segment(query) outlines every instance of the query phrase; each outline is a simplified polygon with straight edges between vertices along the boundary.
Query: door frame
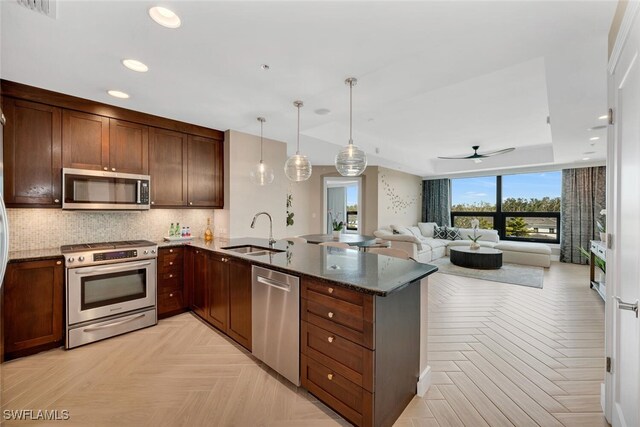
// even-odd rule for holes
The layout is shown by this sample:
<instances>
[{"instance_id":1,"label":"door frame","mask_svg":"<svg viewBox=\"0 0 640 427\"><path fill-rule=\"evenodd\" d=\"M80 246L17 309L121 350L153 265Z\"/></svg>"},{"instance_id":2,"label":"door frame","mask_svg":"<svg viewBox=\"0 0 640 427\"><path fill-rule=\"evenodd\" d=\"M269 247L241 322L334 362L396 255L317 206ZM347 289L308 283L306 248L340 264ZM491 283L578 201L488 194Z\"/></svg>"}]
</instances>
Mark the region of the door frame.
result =
<instances>
[{"instance_id":1,"label":"door frame","mask_svg":"<svg viewBox=\"0 0 640 427\"><path fill-rule=\"evenodd\" d=\"M323 202L323 207L322 214L323 212L322 230L320 234L325 234L328 226L327 215L327 190L330 186L329 181L345 181L357 183L358 191L358 234L363 234L363 228L362 230L364 212L362 211L363 203L363 192L362 177L353 177L331 176L325 176L322 178L323 190L322 194ZM345 223L346 221L346 211L345 213Z\"/></svg>"},{"instance_id":2,"label":"door frame","mask_svg":"<svg viewBox=\"0 0 640 427\"><path fill-rule=\"evenodd\" d=\"M621 201L617 193L620 183L620 150L618 136L619 127L614 113L614 125L607 128L607 180L606 203L607 215L606 219L607 239L607 262L606 281L607 285L605 299L605 356L611 358L612 364L611 372L605 372L605 381L601 389L601 404L606 420L616 427L614 420L620 420L617 407L614 402L615 398L617 364L616 343L614 338L616 333L616 316L618 312L617 305L613 297L619 294L619 280L620 260L617 256L616 231L620 227L621 217ZM607 69L608 73L607 78L608 104L616 113L618 104L617 88L614 74L621 58L622 50L634 27L640 24L638 14L640 10L640 2L630 1L627 5L609 60ZM637 413L640 420L640 406Z\"/></svg>"}]
</instances>

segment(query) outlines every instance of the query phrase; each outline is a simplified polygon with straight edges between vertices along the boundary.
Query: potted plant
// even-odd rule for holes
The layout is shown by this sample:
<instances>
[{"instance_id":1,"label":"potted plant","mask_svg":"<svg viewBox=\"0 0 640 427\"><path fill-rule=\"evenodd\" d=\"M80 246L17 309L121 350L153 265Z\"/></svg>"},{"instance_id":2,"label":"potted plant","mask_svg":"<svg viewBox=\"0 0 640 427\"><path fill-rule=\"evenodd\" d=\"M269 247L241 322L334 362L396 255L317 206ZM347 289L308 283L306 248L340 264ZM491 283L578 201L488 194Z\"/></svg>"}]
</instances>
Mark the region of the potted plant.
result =
<instances>
[{"instance_id":1,"label":"potted plant","mask_svg":"<svg viewBox=\"0 0 640 427\"><path fill-rule=\"evenodd\" d=\"M344 226L344 222L340 220L341 213L337 213L334 218L334 216L331 210L328 211L330 212L328 212L332 228L332 234L335 239L339 238L340 235Z\"/></svg>"},{"instance_id":2,"label":"potted plant","mask_svg":"<svg viewBox=\"0 0 640 427\"><path fill-rule=\"evenodd\" d=\"M477 235L477 228L474 227L473 231L474 229L473 237L469 234L468 237L471 241L470 248L472 250L478 250L480 247L478 240L480 239L481 235Z\"/></svg>"}]
</instances>

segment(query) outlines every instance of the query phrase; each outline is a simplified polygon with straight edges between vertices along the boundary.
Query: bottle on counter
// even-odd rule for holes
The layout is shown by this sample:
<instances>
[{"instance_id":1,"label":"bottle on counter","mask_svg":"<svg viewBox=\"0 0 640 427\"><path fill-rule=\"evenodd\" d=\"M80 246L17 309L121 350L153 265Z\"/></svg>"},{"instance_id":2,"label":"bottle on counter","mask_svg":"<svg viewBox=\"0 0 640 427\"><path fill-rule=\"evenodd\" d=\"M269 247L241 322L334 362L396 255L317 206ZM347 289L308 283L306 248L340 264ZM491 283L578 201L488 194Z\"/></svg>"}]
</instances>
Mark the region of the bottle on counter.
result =
<instances>
[{"instance_id":1,"label":"bottle on counter","mask_svg":"<svg viewBox=\"0 0 640 427\"><path fill-rule=\"evenodd\" d=\"M175 232L174 223L171 223L169 230L168 236L170 237L175 235Z\"/></svg>"},{"instance_id":2,"label":"bottle on counter","mask_svg":"<svg viewBox=\"0 0 640 427\"><path fill-rule=\"evenodd\" d=\"M186 237L186 229L187 228L183 227L181 229L181 237Z\"/></svg>"},{"instance_id":3,"label":"bottle on counter","mask_svg":"<svg viewBox=\"0 0 640 427\"><path fill-rule=\"evenodd\" d=\"M207 218L207 227L204 234L204 239L207 243L208 242L213 240L213 233L210 227L210 218Z\"/></svg>"},{"instance_id":4,"label":"bottle on counter","mask_svg":"<svg viewBox=\"0 0 640 427\"><path fill-rule=\"evenodd\" d=\"M186 229L186 235L187 237L191 237L191 231L189 226L187 226Z\"/></svg>"},{"instance_id":5,"label":"bottle on counter","mask_svg":"<svg viewBox=\"0 0 640 427\"><path fill-rule=\"evenodd\" d=\"M181 235L180 223L176 223L175 229L174 236L180 237Z\"/></svg>"}]
</instances>

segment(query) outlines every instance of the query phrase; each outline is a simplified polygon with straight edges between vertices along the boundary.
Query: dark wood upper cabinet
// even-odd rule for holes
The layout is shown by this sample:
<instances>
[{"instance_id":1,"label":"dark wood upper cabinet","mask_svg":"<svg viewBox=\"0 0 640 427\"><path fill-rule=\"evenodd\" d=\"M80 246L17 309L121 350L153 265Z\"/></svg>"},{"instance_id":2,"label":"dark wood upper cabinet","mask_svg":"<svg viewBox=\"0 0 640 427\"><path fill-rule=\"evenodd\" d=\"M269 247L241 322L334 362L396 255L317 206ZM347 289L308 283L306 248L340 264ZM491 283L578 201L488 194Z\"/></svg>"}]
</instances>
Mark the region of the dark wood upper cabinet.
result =
<instances>
[{"instance_id":1,"label":"dark wood upper cabinet","mask_svg":"<svg viewBox=\"0 0 640 427\"><path fill-rule=\"evenodd\" d=\"M61 195L61 109L43 104L2 97L2 106L7 120L4 130L4 162L5 166L4 177L4 198L7 205L15 207L25 205L60 207Z\"/></svg>"},{"instance_id":2,"label":"dark wood upper cabinet","mask_svg":"<svg viewBox=\"0 0 640 427\"><path fill-rule=\"evenodd\" d=\"M155 207L187 206L187 134L156 128L149 128L149 173L151 177L151 204Z\"/></svg>"},{"instance_id":3,"label":"dark wood upper cabinet","mask_svg":"<svg viewBox=\"0 0 640 427\"><path fill-rule=\"evenodd\" d=\"M188 142L188 205L194 207L213 207L222 208L224 204L223 182L224 178L223 161L223 142L219 140L189 135Z\"/></svg>"},{"instance_id":4,"label":"dark wood upper cabinet","mask_svg":"<svg viewBox=\"0 0 640 427\"><path fill-rule=\"evenodd\" d=\"M208 311L207 316L210 323L222 331L227 333L228 319L229 293L229 271L227 259L219 254L210 254L208 262Z\"/></svg>"},{"instance_id":5,"label":"dark wood upper cabinet","mask_svg":"<svg viewBox=\"0 0 640 427\"><path fill-rule=\"evenodd\" d=\"M109 168L118 172L137 174L148 174L149 170L148 164L149 160L148 150L149 144L148 142L149 130L148 126L138 124L114 119L110 119L109 146Z\"/></svg>"},{"instance_id":6,"label":"dark wood upper cabinet","mask_svg":"<svg viewBox=\"0 0 640 427\"><path fill-rule=\"evenodd\" d=\"M251 270L251 264L244 261L232 258L228 263L229 271L228 275L229 309L229 318L227 334L250 351L252 347L252 312L251 297L252 293Z\"/></svg>"},{"instance_id":7,"label":"dark wood upper cabinet","mask_svg":"<svg viewBox=\"0 0 640 427\"><path fill-rule=\"evenodd\" d=\"M4 283L4 304L2 313L4 329L4 351L7 359L35 352L39 349L55 347L62 344L63 336L63 292L64 268L61 260L46 260L42 261L8 263L6 277Z\"/></svg>"},{"instance_id":8,"label":"dark wood upper cabinet","mask_svg":"<svg viewBox=\"0 0 640 427\"><path fill-rule=\"evenodd\" d=\"M97 115L68 110L63 110L62 136L63 148L62 146L63 162L63 167L96 170L109 170L109 118Z\"/></svg>"}]
</instances>

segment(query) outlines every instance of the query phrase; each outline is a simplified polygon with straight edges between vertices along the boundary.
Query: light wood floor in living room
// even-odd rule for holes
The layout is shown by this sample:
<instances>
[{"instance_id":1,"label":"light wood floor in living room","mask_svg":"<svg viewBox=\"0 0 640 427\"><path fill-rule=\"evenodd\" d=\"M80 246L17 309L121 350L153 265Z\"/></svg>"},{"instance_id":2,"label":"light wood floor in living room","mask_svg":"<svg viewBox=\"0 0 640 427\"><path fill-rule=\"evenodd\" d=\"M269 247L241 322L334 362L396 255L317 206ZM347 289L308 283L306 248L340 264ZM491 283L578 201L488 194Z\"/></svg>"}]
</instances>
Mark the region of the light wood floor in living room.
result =
<instances>
[{"instance_id":1,"label":"light wood floor in living room","mask_svg":"<svg viewBox=\"0 0 640 427\"><path fill-rule=\"evenodd\" d=\"M599 404L600 385L604 375L604 303L588 286L587 267L555 263L545 274L543 290L436 273L430 277L429 329L430 363L434 370L432 387L424 399L416 397L395 425L404 427L433 426L606 426ZM71 420L52 422L57 425L128 426L319 426L348 424L312 396L277 377L245 351L189 314L184 314L160 322L158 326L65 352L59 349L4 364L2 368L2 409L53 409L69 411ZM29 425L24 420L5 425Z\"/></svg>"}]
</instances>

